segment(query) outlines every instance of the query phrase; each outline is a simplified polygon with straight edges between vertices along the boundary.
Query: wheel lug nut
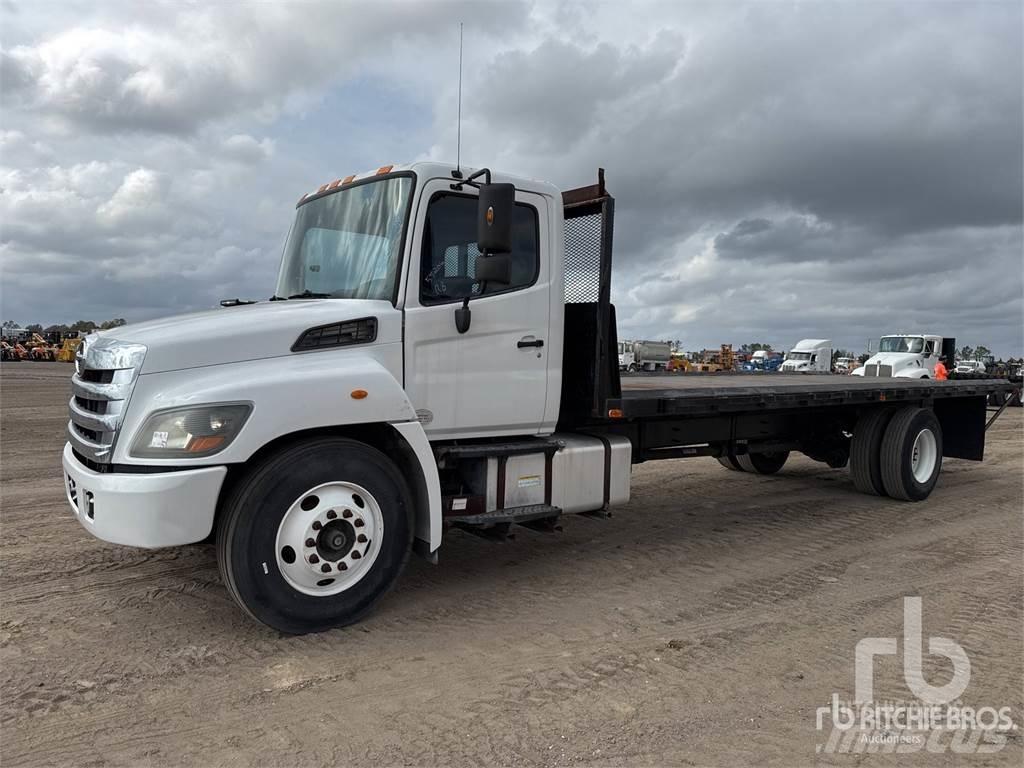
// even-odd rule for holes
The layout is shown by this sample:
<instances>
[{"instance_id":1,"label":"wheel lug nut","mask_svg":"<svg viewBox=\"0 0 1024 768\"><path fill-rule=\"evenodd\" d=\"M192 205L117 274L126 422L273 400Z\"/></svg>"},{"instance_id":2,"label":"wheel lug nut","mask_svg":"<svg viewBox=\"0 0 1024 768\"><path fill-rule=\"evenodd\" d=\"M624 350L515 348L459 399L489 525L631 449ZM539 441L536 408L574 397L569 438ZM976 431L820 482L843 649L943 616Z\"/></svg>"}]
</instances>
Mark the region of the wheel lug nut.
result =
<instances>
[{"instance_id":1,"label":"wheel lug nut","mask_svg":"<svg viewBox=\"0 0 1024 768\"><path fill-rule=\"evenodd\" d=\"M334 519L337 517L337 513L333 510L331 510L326 513L326 517L329 519Z\"/></svg>"},{"instance_id":2,"label":"wheel lug nut","mask_svg":"<svg viewBox=\"0 0 1024 768\"><path fill-rule=\"evenodd\" d=\"M315 564L319 562L319 557L315 554L313 554L309 556L309 561L311 564Z\"/></svg>"},{"instance_id":3,"label":"wheel lug nut","mask_svg":"<svg viewBox=\"0 0 1024 768\"><path fill-rule=\"evenodd\" d=\"M305 546L311 548L315 546L315 539L311 538L307 538L305 542Z\"/></svg>"},{"instance_id":4,"label":"wheel lug nut","mask_svg":"<svg viewBox=\"0 0 1024 768\"><path fill-rule=\"evenodd\" d=\"M352 517L352 513L350 509L345 509L342 514L343 518L347 519Z\"/></svg>"},{"instance_id":5,"label":"wheel lug nut","mask_svg":"<svg viewBox=\"0 0 1024 768\"><path fill-rule=\"evenodd\" d=\"M359 534L357 537L357 541L360 543L364 543L368 540L364 534Z\"/></svg>"},{"instance_id":6,"label":"wheel lug nut","mask_svg":"<svg viewBox=\"0 0 1024 768\"><path fill-rule=\"evenodd\" d=\"M319 530L322 528L322 524L318 521L314 521L311 527L315 530Z\"/></svg>"},{"instance_id":7,"label":"wheel lug nut","mask_svg":"<svg viewBox=\"0 0 1024 768\"><path fill-rule=\"evenodd\" d=\"M321 571L325 573L327 573L331 571L331 567L329 564L325 563L321 566Z\"/></svg>"},{"instance_id":8,"label":"wheel lug nut","mask_svg":"<svg viewBox=\"0 0 1024 768\"><path fill-rule=\"evenodd\" d=\"M338 570L340 571L344 571L348 569L347 563L341 562L338 565Z\"/></svg>"},{"instance_id":9,"label":"wheel lug nut","mask_svg":"<svg viewBox=\"0 0 1024 768\"><path fill-rule=\"evenodd\" d=\"M354 526L358 528L364 526L365 522L361 519L358 519L354 521Z\"/></svg>"},{"instance_id":10,"label":"wheel lug nut","mask_svg":"<svg viewBox=\"0 0 1024 768\"><path fill-rule=\"evenodd\" d=\"M352 559L360 559L361 555L359 551L353 551L351 555Z\"/></svg>"}]
</instances>

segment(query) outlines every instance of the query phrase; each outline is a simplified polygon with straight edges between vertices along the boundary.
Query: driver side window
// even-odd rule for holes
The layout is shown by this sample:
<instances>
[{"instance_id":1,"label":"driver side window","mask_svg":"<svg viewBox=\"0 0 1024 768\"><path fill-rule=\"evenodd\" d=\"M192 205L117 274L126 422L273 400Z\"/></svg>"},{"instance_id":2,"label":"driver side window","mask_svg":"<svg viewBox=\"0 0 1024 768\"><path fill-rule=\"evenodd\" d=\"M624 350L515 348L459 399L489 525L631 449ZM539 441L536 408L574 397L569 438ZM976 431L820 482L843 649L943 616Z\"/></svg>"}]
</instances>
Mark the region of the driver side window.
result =
<instances>
[{"instance_id":1,"label":"driver side window","mask_svg":"<svg viewBox=\"0 0 1024 768\"><path fill-rule=\"evenodd\" d=\"M424 228L420 275L420 300L424 305L451 302L481 295L481 284L475 280L475 262L480 253L476 243L477 217L477 197L443 193L433 197L428 206ZM511 277L509 285L483 286L483 296L523 289L535 283L539 270L538 239L538 214L534 208L518 202L514 208L512 228Z\"/></svg>"}]
</instances>

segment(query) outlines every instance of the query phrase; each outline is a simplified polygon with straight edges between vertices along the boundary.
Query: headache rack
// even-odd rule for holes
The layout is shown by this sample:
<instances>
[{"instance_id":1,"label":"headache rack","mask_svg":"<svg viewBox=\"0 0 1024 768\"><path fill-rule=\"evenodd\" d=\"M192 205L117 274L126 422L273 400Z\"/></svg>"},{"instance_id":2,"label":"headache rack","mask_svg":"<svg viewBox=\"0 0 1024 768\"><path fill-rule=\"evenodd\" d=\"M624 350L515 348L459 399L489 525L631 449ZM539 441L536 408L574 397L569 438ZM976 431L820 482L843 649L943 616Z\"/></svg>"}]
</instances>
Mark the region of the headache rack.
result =
<instances>
[{"instance_id":1,"label":"headache rack","mask_svg":"<svg viewBox=\"0 0 1024 768\"><path fill-rule=\"evenodd\" d=\"M614 200L605 188L604 170L600 168L597 184L563 192L565 229L563 372L559 428L564 429L606 418L605 405L608 399L621 397L618 362L615 312L610 300L610 289L614 211Z\"/></svg>"}]
</instances>

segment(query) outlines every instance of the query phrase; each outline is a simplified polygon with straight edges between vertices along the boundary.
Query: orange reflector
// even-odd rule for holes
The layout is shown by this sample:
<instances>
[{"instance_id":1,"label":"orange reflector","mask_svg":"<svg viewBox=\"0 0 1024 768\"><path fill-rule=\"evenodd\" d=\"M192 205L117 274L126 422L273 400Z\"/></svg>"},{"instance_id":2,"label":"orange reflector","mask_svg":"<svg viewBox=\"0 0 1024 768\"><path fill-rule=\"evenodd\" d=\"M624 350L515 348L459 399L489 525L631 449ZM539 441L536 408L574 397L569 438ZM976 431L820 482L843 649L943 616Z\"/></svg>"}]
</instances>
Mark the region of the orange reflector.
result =
<instances>
[{"instance_id":1,"label":"orange reflector","mask_svg":"<svg viewBox=\"0 0 1024 768\"><path fill-rule=\"evenodd\" d=\"M341 185L341 179L337 179L333 181L327 186L327 189L334 189Z\"/></svg>"},{"instance_id":2,"label":"orange reflector","mask_svg":"<svg viewBox=\"0 0 1024 768\"><path fill-rule=\"evenodd\" d=\"M327 189L328 185L325 183L318 188L317 192L318 194L323 192Z\"/></svg>"},{"instance_id":3,"label":"orange reflector","mask_svg":"<svg viewBox=\"0 0 1024 768\"><path fill-rule=\"evenodd\" d=\"M879 400L881 401L885 401L886 399L886 398L885 394L880 394L879 396Z\"/></svg>"},{"instance_id":4,"label":"orange reflector","mask_svg":"<svg viewBox=\"0 0 1024 768\"><path fill-rule=\"evenodd\" d=\"M350 183L355 179L355 175L354 174L346 177L344 179L341 183L346 185Z\"/></svg>"},{"instance_id":5,"label":"orange reflector","mask_svg":"<svg viewBox=\"0 0 1024 768\"><path fill-rule=\"evenodd\" d=\"M609 409L608 414L608 418L623 418L623 412L621 409L617 409L613 408L614 409Z\"/></svg>"},{"instance_id":6,"label":"orange reflector","mask_svg":"<svg viewBox=\"0 0 1024 768\"><path fill-rule=\"evenodd\" d=\"M220 434L215 436L204 436L193 439L189 444L187 449L189 452L200 453L211 450L221 445L226 438Z\"/></svg>"},{"instance_id":7,"label":"orange reflector","mask_svg":"<svg viewBox=\"0 0 1024 768\"><path fill-rule=\"evenodd\" d=\"M379 168L376 173L378 175L389 173L393 169L394 165L387 165Z\"/></svg>"},{"instance_id":8,"label":"orange reflector","mask_svg":"<svg viewBox=\"0 0 1024 768\"><path fill-rule=\"evenodd\" d=\"M354 399L358 400L365 399L368 395L368 391L361 389L356 389L351 391L350 396Z\"/></svg>"}]
</instances>

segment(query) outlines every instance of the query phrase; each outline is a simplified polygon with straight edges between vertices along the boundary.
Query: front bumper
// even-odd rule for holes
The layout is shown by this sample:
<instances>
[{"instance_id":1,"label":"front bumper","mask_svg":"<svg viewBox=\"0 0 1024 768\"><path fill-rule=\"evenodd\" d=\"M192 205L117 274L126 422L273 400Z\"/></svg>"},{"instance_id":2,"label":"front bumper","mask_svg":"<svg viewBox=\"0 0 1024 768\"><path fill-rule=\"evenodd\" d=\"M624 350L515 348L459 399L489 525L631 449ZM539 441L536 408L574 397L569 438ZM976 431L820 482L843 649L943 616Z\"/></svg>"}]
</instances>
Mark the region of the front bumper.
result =
<instances>
[{"instance_id":1,"label":"front bumper","mask_svg":"<svg viewBox=\"0 0 1024 768\"><path fill-rule=\"evenodd\" d=\"M97 538L113 543L146 548L177 546L204 540L212 530L217 501L227 468L223 466L207 467L171 472L138 474L130 473L97 473L83 466L75 457L69 442L63 452L64 485L67 499L79 523Z\"/></svg>"}]
</instances>

